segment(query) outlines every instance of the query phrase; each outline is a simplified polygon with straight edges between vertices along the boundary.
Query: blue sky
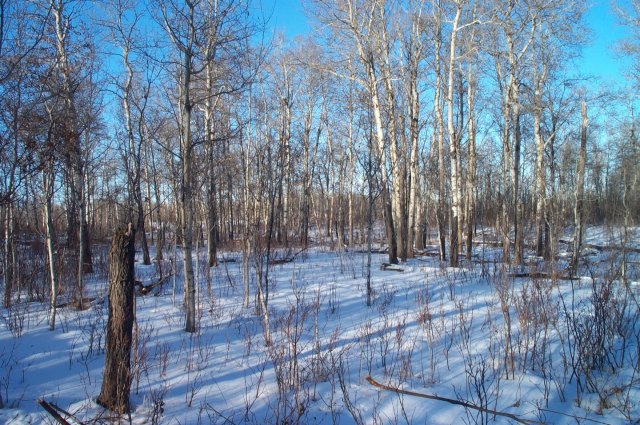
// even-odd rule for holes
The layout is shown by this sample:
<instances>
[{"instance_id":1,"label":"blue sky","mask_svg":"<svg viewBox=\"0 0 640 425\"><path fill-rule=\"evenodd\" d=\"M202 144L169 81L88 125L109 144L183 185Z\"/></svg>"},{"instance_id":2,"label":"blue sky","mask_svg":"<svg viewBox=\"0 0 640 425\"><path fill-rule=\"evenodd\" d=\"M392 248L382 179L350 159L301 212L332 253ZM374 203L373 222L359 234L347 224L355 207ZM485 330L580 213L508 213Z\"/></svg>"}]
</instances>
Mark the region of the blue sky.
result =
<instances>
[{"instance_id":1,"label":"blue sky","mask_svg":"<svg viewBox=\"0 0 640 425\"><path fill-rule=\"evenodd\" d=\"M300 0L265 0L261 3L265 14L269 15L273 9L273 14L271 18L271 25L284 33L291 38L297 35L304 34L310 30L309 25L303 11L303 7Z\"/></svg>"},{"instance_id":2,"label":"blue sky","mask_svg":"<svg viewBox=\"0 0 640 425\"><path fill-rule=\"evenodd\" d=\"M582 59L577 61L577 65L581 74L596 77L604 83L620 83L624 77L624 70L630 66L630 61L623 57L619 57L614 50L614 44L626 36L626 30L617 23L617 19L612 9L610 0L590 0L591 6L585 18L585 22L592 32L591 43L582 50ZM309 25L303 11L301 0L264 0L262 4L266 15L273 10L271 25L291 38L309 31ZM570 1L583 1L581 0L566 0Z\"/></svg>"},{"instance_id":3,"label":"blue sky","mask_svg":"<svg viewBox=\"0 0 640 425\"><path fill-rule=\"evenodd\" d=\"M610 0L595 0L592 5L586 16L586 22L593 32L593 37L590 45L584 48L581 62L586 72L602 79L603 82L616 82L623 78L625 68L630 67L630 60L616 54L614 45L626 36L627 33L624 27L620 26L617 21L618 20L611 7Z\"/></svg>"}]
</instances>

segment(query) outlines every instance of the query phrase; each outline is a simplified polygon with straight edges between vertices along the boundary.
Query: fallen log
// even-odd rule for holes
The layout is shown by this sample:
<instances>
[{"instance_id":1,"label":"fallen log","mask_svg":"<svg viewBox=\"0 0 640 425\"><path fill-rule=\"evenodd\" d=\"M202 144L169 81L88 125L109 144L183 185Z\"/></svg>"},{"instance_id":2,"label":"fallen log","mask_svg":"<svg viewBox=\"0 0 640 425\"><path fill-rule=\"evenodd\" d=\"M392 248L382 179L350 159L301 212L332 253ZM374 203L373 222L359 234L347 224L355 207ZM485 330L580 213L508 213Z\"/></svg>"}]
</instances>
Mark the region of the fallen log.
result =
<instances>
[{"instance_id":1,"label":"fallen log","mask_svg":"<svg viewBox=\"0 0 640 425\"><path fill-rule=\"evenodd\" d=\"M547 279L568 280L577 280L577 278L566 275L557 274L544 272L530 271L532 272L518 272L508 273L508 277L517 278Z\"/></svg>"},{"instance_id":2,"label":"fallen log","mask_svg":"<svg viewBox=\"0 0 640 425\"><path fill-rule=\"evenodd\" d=\"M370 251L372 255L373 254L387 254L388 252L389 251L385 248L386 249L373 249ZM353 250L352 252L356 254L365 254L369 253L369 251L365 249L366 250Z\"/></svg>"},{"instance_id":3,"label":"fallen log","mask_svg":"<svg viewBox=\"0 0 640 425\"><path fill-rule=\"evenodd\" d=\"M399 268L397 264L386 263L382 263L380 267L380 270L385 271L391 271L400 272L404 272L404 269L400 268Z\"/></svg>"},{"instance_id":4,"label":"fallen log","mask_svg":"<svg viewBox=\"0 0 640 425\"><path fill-rule=\"evenodd\" d=\"M640 249L631 247L622 246L608 245L600 245L585 243L583 246L586 248L590 248L595 249L599 251L621 251L627 253L640 253Z\"/></svg>"},{"instance_id":5,"label":"fallen log","mask_svg":"<svg viewBox=\"0 0 640 425\"><path fill-rule=\"evenodd\" d=\"M393 387L379 383L370 376L367 376L366 380L375 387L400 394L446 402L450 404L457 405L482 412L488 413L495 416L499 416L508 418L522 424L528 425L535 424L542 424L542 422L520 418L520 417L514 414L494 410L475 405L471 403L459 400L434 395L426 394L405 390L399 388Z\"/></svg>"},{"instance_id":6,"label":"fallen log","mask_svg":"<svg viewBox=\"0 0 640 425\"><path fill-rule=\"evenodd\" d=\"M144 296L148 294L155 288L162 285L166 280L172 276L172 274L170 274L166 276L153 283L148 285L144 285L141 281L136 280L134 284L137 289L137 294L141 296Z\"/></svg>"},{"instance_id":7,"label":"fallen log","mask_svg":"<svg viewBox=\"0 0 640 425\"><path fill-rule=\"evenodd\" d=\"M503 246L503 242L502 241L488 240L474 240L474 242L472 243L479 245L484 245L492 247L501 247Z\"/></svg>"},{"instance_id":8,"label":"fallen log","mask_svg":"<svg viewBox=\"0 0 640 425\"><path fill-rule=\"evenodd\" d=\"M429 251L426 251L422 252L416 252L414 255L414 256L419 257L439 257L440 255L440 253L439 252Z\"/></svg>"},{"instance_id":9,"label":"fallen log","mask_svg":"<svg viewBox=\"0 0 640 425\"><path fill-rule=\"evenodd\" d=\"M94 297L85 297L82 299L82 303L79 303L77 299L73 299L67 302L64 302L56 305L56 309L61 308L69 307L78 308L82 305L83 309L87 309L90 304L96 300L96 298Z\"/></svg>"}]
</instances>

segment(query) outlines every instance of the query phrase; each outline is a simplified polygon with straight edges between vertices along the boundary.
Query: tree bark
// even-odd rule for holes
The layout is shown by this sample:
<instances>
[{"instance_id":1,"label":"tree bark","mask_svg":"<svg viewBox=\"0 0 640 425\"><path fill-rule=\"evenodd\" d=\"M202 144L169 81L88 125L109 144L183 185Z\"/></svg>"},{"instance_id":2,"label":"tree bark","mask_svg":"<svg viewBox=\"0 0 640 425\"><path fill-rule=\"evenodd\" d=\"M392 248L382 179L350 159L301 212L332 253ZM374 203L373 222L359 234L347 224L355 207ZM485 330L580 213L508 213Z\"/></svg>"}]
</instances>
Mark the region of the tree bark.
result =
<instances>
[{"instance_id":1,"label":"tree bark","mask_svg":"<svg viewBox=\"0 0 640 425\"><path fill-rule=\"evenodd\" d=\"M397 120L395 90L393 84L389 54L389 43L387 35L385 7L380 6L380 28L383 46L382 51L383 62L382 69L388 112L388 122L387 131L390 142L389 150L390 154L391 170L393 178L390 183L392 220L395 227L392 234L395 238L398 254L403 262L407 260L407 250L408 228L405 184L406 180L405 162L402 157L406 149L402 149L397 130L398 126ZM375 59L371 58L371 65L372 69Z\"/></svg>"},{"instance_id":2,"label":"tree bark","mask_svg":"<svg viewBox=\"0 0 640 425\"><path fill-rule=\"evenodd\" d=\"M437 143L438 153L438 205L436 213L436 217L438 229L438 234L440 261L446 261L446 241L445 224L446 220L445 191L444 136L444 126L443 107L441 101L442 90L441 59L442 36L441 11L439 6L436 13L436 30L435 61L435 69L436 79L434 101L434 108L436 117L435 128L435 138Z\"/></svg>"},{"instance_id":3,"label":"tree bark","mask_svg":"<svg viewBox=\"0 0 640 425\"><path fill-rule=\"evenodd\" d=\"M135 314L134 307L134 287L135 279L134 268L135 246L135 230L131 222L126 229L120 229L114 236L109 255L109 314L107 326L105 366L101 391L96 401L101 405L119 414L127 413L131 410L129 398L131 377L130 364L130 357L132 341L132 332Z\"/></svg>"},{"instance_id":4,"label":"tree bark","mask_svg":"<svg viewBox=\"0 0 640 425\"><path fill-rule=\"evenodd\" d=\"M207 246L208 268L218 266L217 257L218 229L218 220L216 202L216 177L215 170L216 162L214 141L213 134L213 114L218 101L220 98L216 96L215 103L212 98L213 94L213 63L209 62L206 68L206 92L207 96L205 102L204 120L205 144L209 154L207 192Z\"/></svg>"},{"instance_id":5,"label":"tree bark","mask_svg":"<svg viewBox=\"0 0 640 425\"><path fill-rule=\"evenodd\" d=\"M13 259L14 245L13 247L14 231L13 204L11 202L5 206L3 213L4 225L4 242L3 246L4 250L3 269L4 290L3 297L3 305L5 308L9 308L12 302L14 275L14 264Z\"/></svg>"},{"instance_id":6,"label":"tree bark","mask_svg":"<svg viewBox=\"0 0 640 425\"><path fill-rule=\"evenodd\" d=\"M453 119L453 104L454 76L456 57L455 58L458 25L462 10L462 3L458 2L455 16L453 20L453 26L451 34L449 62L447 94L446 98L447 110L447 120L448 132L450 147L451 181L451 191L452 199L450 231L451 238L450 243L450 267L458 267L459 240L458 236L461 228L460 221L462 217L461 210L462 195L460 162L458 157L460 153L459 138L455 131Z\"/></svg>"},{"instance_id":7,"label":"tree bark","mask_svg":"<svg viewBox=\"0 0 640 425\"><path fill-rule=\"evenodd\" d=\"M582 101L581 108L581 136L580 157L577 166L577 180L576 189L574 193L575 200L574 217L575 228L574 232L573 249L572 262L571 266L574 273L577 269L580 249L582 244L584 219L584 180L586 157L587 131L588 120L587 113L587 106L585 101Z\"/></svg>"},{"instance_id":8,"label":"tree bark","mask_svg":"<svg viewBox=\"0 0 640 425\"><path fill-rule=\"evenodd\" d=\"M541 135L540 127L541 123L541 112L537 106L534 106L534 137L536 144L536 162L535 166L536 176L536 216L535 220L536 224L536 255L540 257L544 255L544 239L546 200L546 168L544 159L545 153L545 143Z\"/></svg>"},{"instance_id":9,"label":"tree bark","mask_svg":"<svg viewBox=\"0 0 640 425\"><path fill-rule=\"evenodd\" d=\"M534 71L534 79L535 87L533 103L533 116L534 120L533 127L536 150L535 175L536 187L536 213L535 217L536 235L536 255L540 257L544 255L547 237L545 238L545 230L546 226L545 219L546 211L547 207L546 202L546 175L545 154L546 142L542 136L541 128L542 118L541 90L546 78L547 70L546 64L543 64L543 69L540 74L536 68L536 57L532 56L532 64Z\"/></svg>"},{"instance_id":10,"label":"tree bark","mask_svg":"<svg viewBox=\"0 0 640 425\"><path fill-rule=\"evenodd\" d=\"M45 196L44 211L44 218L46 250L47 250L49 271L50 293L49 330L55 330L56 312L56 302L58 289L57 260L57 254L54 246L55 232L53 221L53 208L52 204L53 192L53 186L55 181L52 160L51 160L48 169L44 172L43 179L43 191Z\"/></svg>"},{"instance_id":11,"label":"tree bark","mask_svg":"<svg viewBox=\"0 0 640 425\"><path fill-rule=\"evenodd\" d=\"M473 245L474 224L475 204L476 158L476 123L474 114L475 100L475 84L476 84L473 65L469 64L468 73L468 94L467 98L468 106L468 135L469 139L468 144L468 163L466 187L466 211L465 215L466 223L466 258L471 260Z\"/></svg>"},{"instance_id":12,"label":"tree bark","mask_svg":"<svg viewBox=\"0 0 640 425\"><path fill-rule=\"evenodd\" d=\"M407 241L408 255L411 259L414 255L414 241L418 237L421 239L416 227L418 212L418 170L419 160L418 156L420 103L418 88L418 76L419 66L423 50L423 45L421 41L421 29L419 19L415 18L412 22L410 45L407 50L409 73L408 92L409 100L408 104L409 112L409 131L411 143L409 165L409 188L408 221L407 225L408 231ZM422 242L419 243L422 249Z\"/></svg>"},{"instance_id":13,"label":"tree bark","mask_svg":"<svg viewBox=\"0 0 640 425\"><path fill-rule=\"evenodd\" d=\"M197 49L195 24L197 11L196 4L192 2L185 2L186 10L175 11L184 17L186 29L182 36L178 35L178 28L172 24L164 4L160 4L166 30L174 45L181 56L182 62L180 73L180 96L179 100L180 116L180 169L179 208L176 209L182 241L184 280L184 303L186 319L185 332L196 332L196 294L192 252L194 212L194 199L192 163L193 148L191 123L194 104L191 98L191 87L194 71L195 54Z\"/></svg>"}]
</instances>

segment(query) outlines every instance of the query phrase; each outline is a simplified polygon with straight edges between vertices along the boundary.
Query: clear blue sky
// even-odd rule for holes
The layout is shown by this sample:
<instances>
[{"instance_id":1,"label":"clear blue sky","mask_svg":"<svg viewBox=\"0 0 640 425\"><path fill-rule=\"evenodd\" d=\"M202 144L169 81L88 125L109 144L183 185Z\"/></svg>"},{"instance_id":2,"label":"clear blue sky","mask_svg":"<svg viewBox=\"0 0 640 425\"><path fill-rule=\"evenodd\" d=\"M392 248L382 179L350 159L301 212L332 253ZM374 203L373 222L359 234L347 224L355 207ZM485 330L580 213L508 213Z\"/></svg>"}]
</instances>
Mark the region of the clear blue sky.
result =
<instances>
[{"instance_id":1,"label":"clear blue sky","mask_svg":"<svg viewBox=\"0 0 640 425\"><path fill-rule=\"evenodd\" d=\"M270 26L285 33L290 38L304 34L310 31L309 25L303 11L303 6L300 0L263 0L262 5L264 12L267 16L273 11L273 15L271 17Z\"/></svg>"},{"instance_id":2,"label":"clear blue sky","mask_svg":"<svg viewBox=\"0 0 640 425\"><path fill-rule=\"evenodd\" d=\"M615 44L627 35L626 29L618 24L618 20L614 12L611 7L610 0L593 0L592 6L586 16L586 23L593 32L593 36L590 45L583 49L582 61L577 64L584 67L583 72L600 78L604 82L616 82L622 79L625 71L630 67L631 61L627 58L618 56L615 51Z\"/></svg>"},{"instance_id":3,"label":"clear blue sky","mask_svg":"<svg viewBox=\"0 0 640 425\"><path fill-rule=\"evenodd\" d=\"M577 70L580 74L596 77L604 83L617 83L623 79L624 71L630 67L630 60L615 54L614 45L626 35L626 29L617 23L617 19L611 7L611 0L590 0L591 7L585 18L585 22L592 32L591 43L582 50L582 59L577 61L577 66L582 69ZM292 38L298 35L307 33L310 29L307 19L304 14L301 0L265 0L261 2L265 14L273 13L271 19L270 26ZM582 0L566 0L570 1L584 1Z\"/></svg>"}]
</instances>

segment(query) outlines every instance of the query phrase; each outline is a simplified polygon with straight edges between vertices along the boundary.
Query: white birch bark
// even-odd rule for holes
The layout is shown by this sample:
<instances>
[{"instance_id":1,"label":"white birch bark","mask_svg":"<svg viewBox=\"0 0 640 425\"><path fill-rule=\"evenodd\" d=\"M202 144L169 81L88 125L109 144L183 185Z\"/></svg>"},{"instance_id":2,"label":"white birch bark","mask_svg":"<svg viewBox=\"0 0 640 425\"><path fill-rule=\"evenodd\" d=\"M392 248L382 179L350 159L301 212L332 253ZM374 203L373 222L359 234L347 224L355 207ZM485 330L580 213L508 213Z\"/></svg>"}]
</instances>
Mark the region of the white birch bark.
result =
<instances>
[{"instance_id":1,"label":"white birch bark","mask_svg":"<svg viewBox=\"0 0 640 425\"><path fill-rule=\"evenodd\" d=\"M381 183L382 201L384 206L385 228L387 235L389 258L389 263L397 263L397 239L394 225L392 200L389 193L390 182L388 176L388 170L385 139L381 108L379 91L375 65L374 52L370 49L366 49L357 25L353 3L350 1L347 5L352 34L357 48L360 60L365 69L367 76L367 83L374 119L377 156L380 163ZM369 20L369 26L373 25L371 20Z\"/></svg>"},{"instance_id":2,"label":"white birch bark","mask_svg":"<svg viewBox=\"0 0 640 425\"><path fill-rule=\"evenodd\" d=\"M462 0L456 1L456 12L454 17L450 43L448 76L446 97L447 113L447 125L449 140L449 145L451 173L450 177L452 205L451 208L452 213L450 227L451 225L450 256L450 265L455 268L458 264L458 257L459 247L458 234L461 227L460 221L462 217L461 211L462 203L461 170L459 170L459 138L456 134L453 119L453 105L454 75L456 60L456 45L459 28L459 22L462 10Z\"/></svg>"}]
</instances>

